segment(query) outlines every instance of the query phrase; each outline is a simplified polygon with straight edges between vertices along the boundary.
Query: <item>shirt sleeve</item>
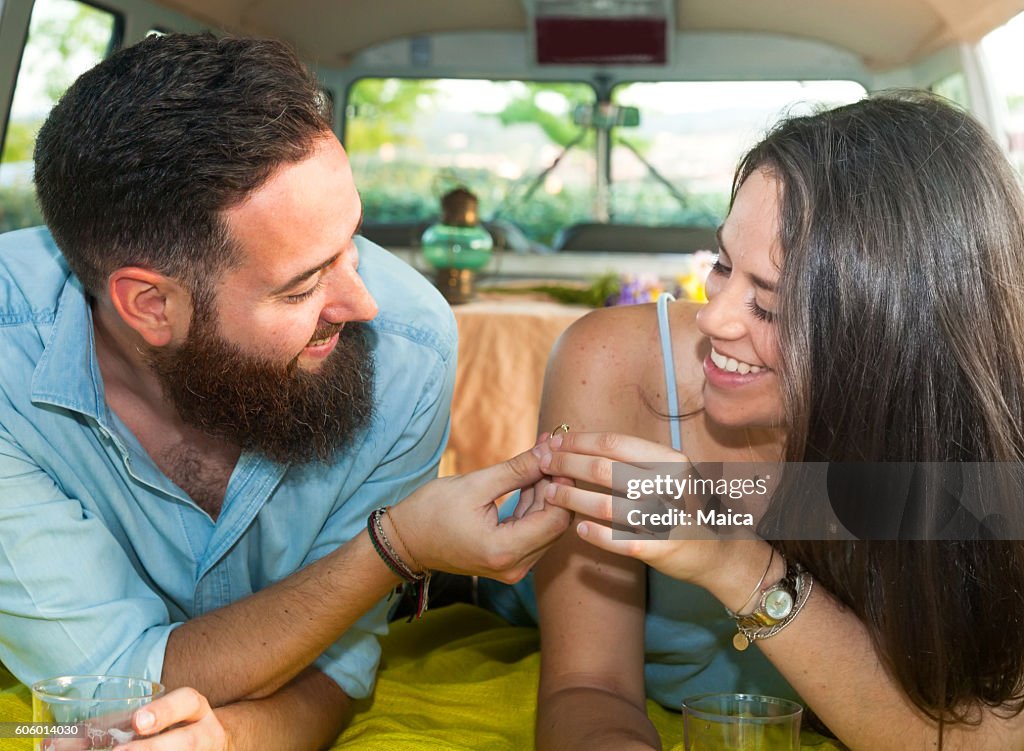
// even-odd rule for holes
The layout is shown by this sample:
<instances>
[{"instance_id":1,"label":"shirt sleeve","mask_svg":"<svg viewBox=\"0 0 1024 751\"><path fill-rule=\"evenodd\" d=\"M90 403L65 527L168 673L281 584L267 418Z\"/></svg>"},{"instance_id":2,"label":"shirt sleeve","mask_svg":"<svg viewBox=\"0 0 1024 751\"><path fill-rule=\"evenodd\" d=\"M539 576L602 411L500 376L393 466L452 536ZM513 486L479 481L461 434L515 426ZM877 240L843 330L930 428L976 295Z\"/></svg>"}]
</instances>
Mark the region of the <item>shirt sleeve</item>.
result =
<instances>
[{"instance_id":1,"label":"shirt sleeve","mask_svg":"<svg viewBox=\"0 0 1024 751\"><path fill-rule=\"evenodd\" d=\"M329 519L305 563L319 559L359 533L365 527L366 517L373 508L396 503L436 476L441 457L447 442L450 426L450 404L455 381L456 359L453 352L447 359L437 357L429 376L424 379L419 399L407 422L391 433L393 441L381 463L375 468L354 497L345 500ZM372 690L381 650L376 637L387 632L388 603L383 600L356 623L316 661L316 667L329 676L352 698L365 698Z\"/></svg>"},{"instance_id":2,"label":"shirt sleeve","mask_svg":"<svg viewBox=\"0 0 1024 751\"><path fill-rule=\"evenodd\" d=\"M159 680L168 636L177 624L171 624L165 603L138 575L128 557L103 523L73 498L68 498L45 472L26 456L8 433L0 427L0 660L20 681L27 683L64 674L121 674Z\"/></svg>"}]
</instances>

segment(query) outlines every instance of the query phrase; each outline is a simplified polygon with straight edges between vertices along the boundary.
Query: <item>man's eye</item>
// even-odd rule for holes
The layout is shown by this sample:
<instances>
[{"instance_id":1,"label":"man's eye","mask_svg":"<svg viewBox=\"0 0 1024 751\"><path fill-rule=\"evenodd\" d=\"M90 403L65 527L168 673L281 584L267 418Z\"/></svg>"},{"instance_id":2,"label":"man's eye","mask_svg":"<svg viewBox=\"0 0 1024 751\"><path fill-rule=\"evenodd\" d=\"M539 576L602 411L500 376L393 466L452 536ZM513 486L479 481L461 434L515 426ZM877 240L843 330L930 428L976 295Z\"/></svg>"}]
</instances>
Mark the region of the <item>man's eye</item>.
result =
<instances>
[{"instance_id":1,"label":"man's eye","mask_svg":"<svg viewBox=\"0 0 1024 751\"><path fill-rule=\"evenodd\" d=\"M284 298L287 303L292 304L297 304L313 296L317 290L319 290L323 283L322 276L313 287L306 291L298 294L288 296Z\"/></svg>"}]
</instances>

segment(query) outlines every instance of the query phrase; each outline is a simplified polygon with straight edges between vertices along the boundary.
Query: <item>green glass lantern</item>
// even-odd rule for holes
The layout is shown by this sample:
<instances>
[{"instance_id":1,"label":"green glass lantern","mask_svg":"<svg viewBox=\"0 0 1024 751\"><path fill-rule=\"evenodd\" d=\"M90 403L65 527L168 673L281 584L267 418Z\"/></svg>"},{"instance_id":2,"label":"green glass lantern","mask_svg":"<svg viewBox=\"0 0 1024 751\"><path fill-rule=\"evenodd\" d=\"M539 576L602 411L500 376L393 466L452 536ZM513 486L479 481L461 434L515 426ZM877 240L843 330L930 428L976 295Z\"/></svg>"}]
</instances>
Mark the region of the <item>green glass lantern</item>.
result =
<instances>
[{"instance_id":1,"label":"green glass lantern","mask_svg":"<svg viewBox=\"0 0 1024 751\"><path fill-rule=\"evenodd\" d=\"M442 210L442 221L429 227L422 235L421 245L424 258L436 271L435 284L450 303L456 304L465 302L472 298L476 273L490 261L494 240L478 220L478 201L475 195L464 188L457 188L444 195L441 200Z\"/></svg>"}]
</instances>

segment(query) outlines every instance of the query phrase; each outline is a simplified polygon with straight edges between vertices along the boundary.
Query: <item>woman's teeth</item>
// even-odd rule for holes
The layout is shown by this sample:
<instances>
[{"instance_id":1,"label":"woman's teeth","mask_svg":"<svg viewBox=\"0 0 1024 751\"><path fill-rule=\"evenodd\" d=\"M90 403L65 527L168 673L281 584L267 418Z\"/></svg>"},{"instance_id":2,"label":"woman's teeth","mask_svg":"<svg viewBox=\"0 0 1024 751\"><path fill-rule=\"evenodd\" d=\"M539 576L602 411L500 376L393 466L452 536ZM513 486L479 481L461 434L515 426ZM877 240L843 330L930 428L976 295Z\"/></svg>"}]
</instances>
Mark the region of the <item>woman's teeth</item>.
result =
<instances>
[{"instance_id":1,"label":"woman's teeth","mask_svg":"<svg viewBox=\"0 0 1024 751\"><path fill-rule=\"evenodd\" d=\"M737 372L741 374L754 373L759 373L762 369L762 367L721 355L712 347L710 357L717 368L730 372Z\"/></svg>"}]
</instances>

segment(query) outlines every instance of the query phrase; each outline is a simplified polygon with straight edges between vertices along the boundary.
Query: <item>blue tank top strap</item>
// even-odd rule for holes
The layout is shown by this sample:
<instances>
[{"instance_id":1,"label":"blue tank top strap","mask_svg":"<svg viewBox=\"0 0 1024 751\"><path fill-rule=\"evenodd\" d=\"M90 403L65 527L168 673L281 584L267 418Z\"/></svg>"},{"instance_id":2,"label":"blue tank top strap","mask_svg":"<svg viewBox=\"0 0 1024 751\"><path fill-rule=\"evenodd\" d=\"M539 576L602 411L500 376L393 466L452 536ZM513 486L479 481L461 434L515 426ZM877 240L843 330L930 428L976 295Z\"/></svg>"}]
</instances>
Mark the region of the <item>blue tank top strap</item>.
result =
<instances>
[{"instance_id":1,"label":"blue tank top strap","mask_svg":"<svg viewBox=\"0 0 1024 751\"><path fill-rule=\"evenodd\" d=\"M675 300L674 296L667 292L662 292L657 301L657 309L660 339L667 392L667 406L670 422L671 444L676 451L682 451L681 440L680 417L675 369L668 315L668 303Z\"/></svg>"}]
</instances>

